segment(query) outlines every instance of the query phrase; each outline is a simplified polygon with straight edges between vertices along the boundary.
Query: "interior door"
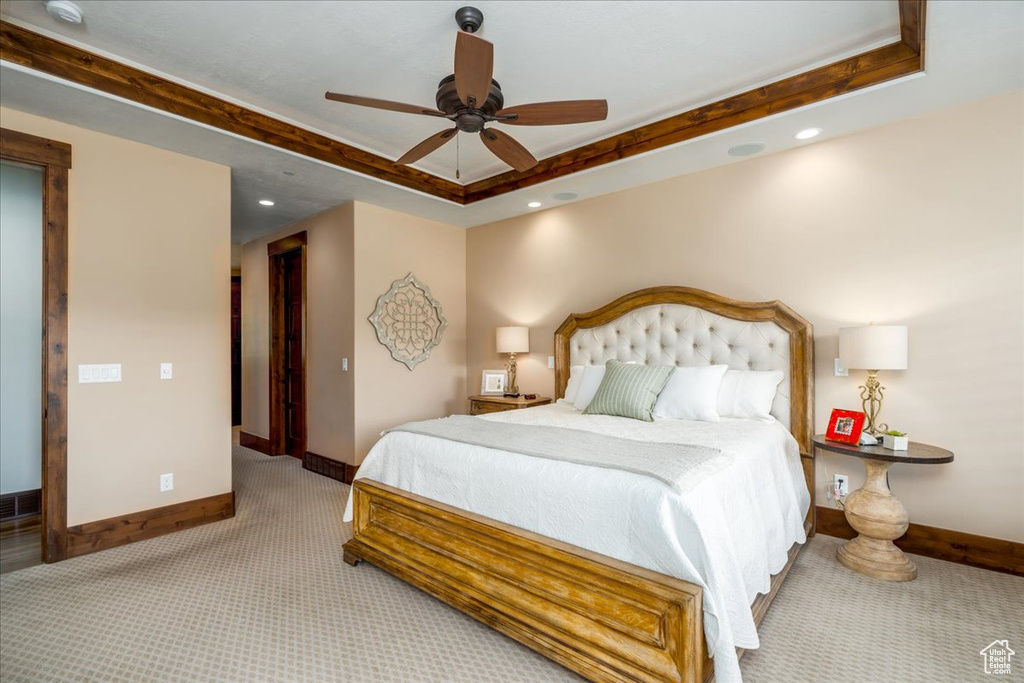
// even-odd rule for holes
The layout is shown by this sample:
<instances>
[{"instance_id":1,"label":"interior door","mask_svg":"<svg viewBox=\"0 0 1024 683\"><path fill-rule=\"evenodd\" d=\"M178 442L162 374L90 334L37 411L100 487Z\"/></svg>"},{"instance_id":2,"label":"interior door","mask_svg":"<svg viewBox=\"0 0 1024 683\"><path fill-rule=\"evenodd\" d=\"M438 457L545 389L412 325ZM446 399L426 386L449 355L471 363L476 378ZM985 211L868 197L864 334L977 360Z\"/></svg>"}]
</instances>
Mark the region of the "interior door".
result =
<instances>
[{"instance_id":1,"label":"interior door","mask_svg":"<svg viewBox=\"0 0 1024 683\"><path fill-rule=\"evenodd\" d=\"M284 408L285 452L296 457L304 457L306 443L305 378L303 356L303 267L302 250L296 249L281 255L284 285Z\"/></svg>"},{"instance_id":2,"label":"interior door","mask_svg":"<svg viewBox=\"0 0 1024 683\"><path fill-rule=\"evenodd\" d=\"M231 374L232 396L232 426L241 425L241 276L231 276Z\"/></svg>"}]
</instances>

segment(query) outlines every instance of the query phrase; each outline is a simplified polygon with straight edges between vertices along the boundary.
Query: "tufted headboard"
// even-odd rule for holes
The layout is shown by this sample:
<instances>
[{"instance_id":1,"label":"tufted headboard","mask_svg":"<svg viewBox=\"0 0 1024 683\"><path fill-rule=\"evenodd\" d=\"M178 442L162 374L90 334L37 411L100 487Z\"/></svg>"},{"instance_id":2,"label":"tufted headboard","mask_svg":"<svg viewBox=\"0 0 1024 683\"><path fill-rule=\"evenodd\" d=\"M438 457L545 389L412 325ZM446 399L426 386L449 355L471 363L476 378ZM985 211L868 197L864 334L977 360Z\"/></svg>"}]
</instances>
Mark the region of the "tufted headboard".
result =
<instances>
[{"instance_id":1,"label":"tufted headboard","mask_svg":"<svg viewBox=\"0 0 1024 683\"><path fill-rule=\"evenodd\" d=\"M790 430L799 445L813 501L813 329L811 324L780 302L741 302L701 290L683 287L665 286L635 291L589 313L569 315L555 333L556 397L563 398L571 365L604 364L608 359L686 366L725 364L740 370L782 370L785 374L771 413Z\"/></svg>"}]
</instances>

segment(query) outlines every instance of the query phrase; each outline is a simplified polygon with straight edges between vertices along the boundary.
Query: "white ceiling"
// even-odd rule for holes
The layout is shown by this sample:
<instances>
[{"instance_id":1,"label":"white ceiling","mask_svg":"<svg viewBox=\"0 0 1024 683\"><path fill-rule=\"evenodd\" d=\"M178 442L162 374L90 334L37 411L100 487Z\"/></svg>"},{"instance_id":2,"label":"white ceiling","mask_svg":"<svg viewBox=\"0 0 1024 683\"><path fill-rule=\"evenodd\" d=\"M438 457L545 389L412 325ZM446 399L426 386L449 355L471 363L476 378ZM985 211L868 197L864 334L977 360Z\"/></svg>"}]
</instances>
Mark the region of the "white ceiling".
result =
<instances>
[{"instance_id":1,"label":"white ceiling","mask_svg":"<svg viewBox=\"0 0 1024 683\"><path fill-rule=\"evenodd\" d=\"M792 133L811 124L826 129L822 140L1024 86L1024 2L932 2L928 4L926 75L909 78L464 207L303 158L6 64L0 69L0 100L5 105L233 166L233 238L240 242L348 199L358 199L466 227L526 212L525 203L535 198L550 205L552 193L571 190L584 198L737 160L724 154L731 145L755 140L767 144L768 153L796 146ZM59 23L45 14L42 2L2 0L0 10L5 19L156 72L392 158L439 129L437 120L323 101L325 89L430 105L437 81L450 72L456 27L452 15L463 2L78 2L87 15L82 27ZM564 98L607 97L611 110L608 122L558 127L505 127L540 158L897 38L897 2L868 0L851 2L477 2L486 15L481 35L496 44L495 73L509 104ZM506 170L471 136L462 136L462 183ZM421 169L453 180L455 146L450 145L419 163ZM269 210L255 204L264 195L279 202Z\"/></svg>"}]
</instances>

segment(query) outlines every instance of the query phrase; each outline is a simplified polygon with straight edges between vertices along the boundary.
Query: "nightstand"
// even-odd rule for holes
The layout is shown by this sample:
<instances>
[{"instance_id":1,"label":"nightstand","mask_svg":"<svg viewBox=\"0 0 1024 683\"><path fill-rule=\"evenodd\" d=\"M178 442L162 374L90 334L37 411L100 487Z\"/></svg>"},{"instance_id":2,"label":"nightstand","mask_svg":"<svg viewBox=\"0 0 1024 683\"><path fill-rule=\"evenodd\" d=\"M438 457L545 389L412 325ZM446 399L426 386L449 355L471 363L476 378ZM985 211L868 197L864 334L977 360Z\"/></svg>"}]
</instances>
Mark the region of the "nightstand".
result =
<instances>
[{"instance_id":1,"label":"nightstand","mask_svg":"<svg viewBox=\"0 0 1024 683\"><path fill-rule=\"evenodd\" d=\"M910 581L917 577L917 567L893 542L905 533L909 524L909 515L902 503L891 493L888 484L887 472L892 463L927 464L939 464L953 461L953 452L940 448L910 441L907 451L895 451L879 446L855 446L826 440L823 434L812 438L816 448L863 459L868 474L864 485L847 497L844 508L847 521L858 532L858 536L846 542L837 552L839 562L856 572L875 578L892 581Z\"/></svg>"},{"instance_id":2,"label":"nightstand","mask_svg":"<svg viewBox=\"0 0 1024 683\"><path fill-rule=\"evenodd\" d=\"M550 404L551 398L538 396L537 398L528 400L522 397L512 398L495 395L474 395L469 398L471 415L477 415L521 409Z\"/></svg>"}]
</instances>

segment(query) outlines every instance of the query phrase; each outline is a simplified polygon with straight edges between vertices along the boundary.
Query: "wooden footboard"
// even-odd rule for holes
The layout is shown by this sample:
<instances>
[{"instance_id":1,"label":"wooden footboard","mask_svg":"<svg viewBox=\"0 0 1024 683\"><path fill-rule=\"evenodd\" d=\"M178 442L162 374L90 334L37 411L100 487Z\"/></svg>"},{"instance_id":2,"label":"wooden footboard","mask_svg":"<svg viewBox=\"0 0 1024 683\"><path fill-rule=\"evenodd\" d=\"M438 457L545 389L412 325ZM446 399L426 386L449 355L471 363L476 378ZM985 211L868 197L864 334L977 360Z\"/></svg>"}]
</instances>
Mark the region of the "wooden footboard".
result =
<instances>
[{"instance_id":1,"label":"wooden footboard","mask_svg":"<svg viewBox=\"0 0 1024 683\"><path fill-rule=\"evenodd\" d=\"M344 545L344 560L352 566L364 559L472 616L589 679L598 682L664 682L707 683L713 680L713 665L705 647L702 618L702 589L697 585L576 547L364 478L353 485L353 538ZM755 624L760 624L802 547L793 545L784 568L772 577L770 593L758 596L751 607Z\"/></svg>"},{"instance_id":2,"label":"wooden footboard","mask_svg":"<svg viewBox=\"0 0 1024 683\"><path fill-rule=\"evenodd\" d=\"M705 677L705 652L702 621L702 591L696 585L575 547L369 480L358 480L354 485L354 536L344 547L345 561L352 565L363 559L418 587L594 682L670 682L701 683Z\"/></svg>"}]
</instances>

